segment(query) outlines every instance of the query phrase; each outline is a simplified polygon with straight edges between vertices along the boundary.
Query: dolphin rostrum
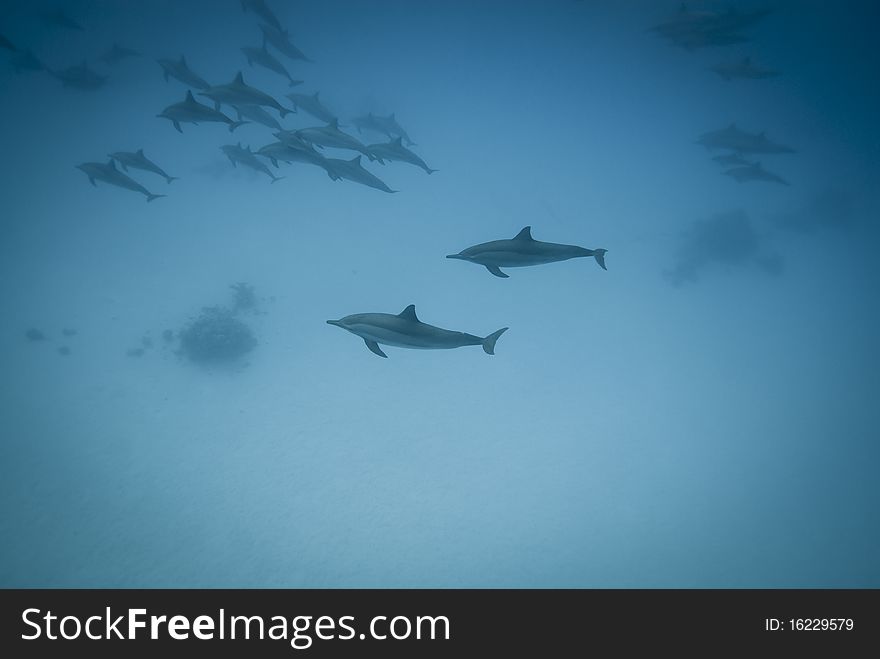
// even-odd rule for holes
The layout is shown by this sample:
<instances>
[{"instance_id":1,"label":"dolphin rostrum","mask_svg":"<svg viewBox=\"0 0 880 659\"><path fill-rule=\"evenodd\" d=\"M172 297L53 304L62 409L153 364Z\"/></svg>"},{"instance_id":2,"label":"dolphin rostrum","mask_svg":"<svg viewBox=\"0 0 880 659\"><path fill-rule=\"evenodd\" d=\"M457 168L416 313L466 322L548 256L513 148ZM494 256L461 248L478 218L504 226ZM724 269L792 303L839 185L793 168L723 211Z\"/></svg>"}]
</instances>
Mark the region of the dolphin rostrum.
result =
<instances>
[{"instance_id":1,"label":"dolphin rostrum","mask_svg":"<svg viewBox=\"0 0 880 659\"><path fill-rule=\"evenodd\" d=\"M154 173L166 179L169 184L179 177L170 176L160 167L144 155L143 149L140 149L135 152L115 152L109 155L122 166L123 170L127 172L129 168L137 169Z\"/></svg>"},{"instance_id":2,"label":"dolphin rostrum","mask_svg":"<svg viewBox=\"0 0 880 659\"><path fill-rule=\"evenodd\" d=\"M230 133L248 121L234 121L218 110L197 102L193 97L192 92L188 89L186 99L182 102L166 107L157 117L169 119L177 131L183 133L180 123L192 123L197 125L201 122L218 122L228 124Z\"/></svg>"},{"instance_id":3,"label":"dolphin rostrum","mask_svg":"<svg viewBox=\"0 0 880 659\"><path fill-rule=\"evenodd\" d=\"M151 194L147 189L116 168L115 162L111 159L107 164L94 162L89 162L75 166L87 175L91 184L96 187L96 180L102 181L111 185L138 192L145 195L148 202L166 195Z\"/></svg>"},{"instance_id":4,"label":"dolphin rostrum","mask_svg":"<svg viewBox=\"0 0 880 659\"><path fill-rule=\"evenodd\" d=\"M531 237L531 226L525 226L513 239L492 241L470 247L457 254L448 255L447 258L469 261L486 267L489 272L497 277L508 278L507 274L500 270L500 267L521 267L546 264L581 257L594 257L599 266L607 270L605 263L606 249L587 249L577 246L536 241Z\"/></svg>"},{"instance_id":5,"label":"dolphin rostrum","mask_svg":"<svg viewBox=\"0 0 880 659\"><path fill-rule=\"evenodd\" d=\"M222 103L233 105L250 105L271 107L278 111L282 118L292 111L283 107L271 96L245 83L240 70L231 83L222 85L212 86L198 94L207 97L214 101L215 109L219 110Z\"/></svg>"},{"instance_id":6,"label":"dolphin rostrum","mask_svg":"<svg viewBox=\"0 0 880 659\"><path fill-rule=\"evenodd\" d=\"M350 315L338 320L328 320L327 323L344 329L362 338L370 351L383 358L387 357L378 344L414 349L451 349L465 346L480 345L487 354L494 355L495 342L508 328L502 328L484 338L461 332L444 329L420 322L416 314L415 305L410 304L400 314L374 313L365 313Z\"/></svg>"},{"instance_id":7,"label":"dolphin rostrum","mask_svg":"<svg viewBox=\"0 0 880 659\"><path fill-rule=\"evenodd\" d=\"M184 56L182 54L179 60L163 59L156 60L163 69L164 80L167 82L171 76L190 87L203 90L210 87L209 83L192 71L189 67Z\"/></svg>"}]
</instances>

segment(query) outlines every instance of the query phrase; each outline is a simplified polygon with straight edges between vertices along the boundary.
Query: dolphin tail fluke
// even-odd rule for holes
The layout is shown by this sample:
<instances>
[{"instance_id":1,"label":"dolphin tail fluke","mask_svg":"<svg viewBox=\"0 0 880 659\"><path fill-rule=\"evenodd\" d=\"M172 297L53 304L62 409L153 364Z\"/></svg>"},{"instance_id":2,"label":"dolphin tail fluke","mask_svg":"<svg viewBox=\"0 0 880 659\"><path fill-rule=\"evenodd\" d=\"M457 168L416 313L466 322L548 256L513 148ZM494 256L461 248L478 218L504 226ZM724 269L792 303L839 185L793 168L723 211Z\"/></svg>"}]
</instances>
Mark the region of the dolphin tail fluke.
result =
<instances>
[{"instance_id":1,"label":"dolphin tail fluke","mask_svg":"<svg viewBox=\"0 0 880 659\"><path fill-rule=\"evenodd\" d=\"M229 126L229 131L230 133L234 132L235 129L243 125L250 123L249 121L245 121L239 120L240 121L235 121L230 123Z\"/></svg>"},{"instance_id":2,"label":"dolphin tail fluke","mask_svg":"<svg viewBox=\"0 0 880 659\"><path fill-rule=\"evenodd\" d=\"M271 172L270 171L271 180L271 184L273 184L276 182L285 178L284 176L277 177L271 174Z\"/></svg>"},{"instance_id":3,"label":"dolphin tail fluke","mask_svg":"<svg viewBox=\"0 0 880 659\"><path fill-rule=\"evenodd\" d=\"M166 176L166 181L169 185L172 181L180 179L179 178L179 177L170 176Z\"/></svg>"},{"instance_id":4,"label":"dolphin tail fluke","mask_svg":"<svg viewBox=\"0 0 880 659\"><path fill-rule=\"evenodd\" d=\"M510 328L505 327L489 335L482 340L482 347L485 352L490 355L494 355L495 345L499 337Z\"/></svg>"},{"instance_id":5,"label":"dolphin tail fluke","mask_svg":"<svg viewBox=\"0 0 880 659\"><path fill-rule=\"evenodd\" d=\"M598 264L603 270L607 270L605 262L605 253L608 251L604 249L593 250L595 251L593 255L595 259Z\"/></svg>"},{"instance_id":6,"label":"dolphin tail fluke","mask_svg":"<svg viewBox=\"0 0 880 659\"><path fill-rule=\"evenodd\" d=\"M426 168L425 170L428 175L429 173L429 175L438 171L440 170L430 168Z\"/></svg>"},{"instance_id":7,"label":"dolphin tail fluke","mask_svg":"<svg viewBox=\"0 0 880 659\"><path fill-rule=\"evenodd\" d=\"M161 194L157 194L147 193L146 198L146 199L148 203L158 198L164 197L167 195Z\"/></svg>"}]
</instances>

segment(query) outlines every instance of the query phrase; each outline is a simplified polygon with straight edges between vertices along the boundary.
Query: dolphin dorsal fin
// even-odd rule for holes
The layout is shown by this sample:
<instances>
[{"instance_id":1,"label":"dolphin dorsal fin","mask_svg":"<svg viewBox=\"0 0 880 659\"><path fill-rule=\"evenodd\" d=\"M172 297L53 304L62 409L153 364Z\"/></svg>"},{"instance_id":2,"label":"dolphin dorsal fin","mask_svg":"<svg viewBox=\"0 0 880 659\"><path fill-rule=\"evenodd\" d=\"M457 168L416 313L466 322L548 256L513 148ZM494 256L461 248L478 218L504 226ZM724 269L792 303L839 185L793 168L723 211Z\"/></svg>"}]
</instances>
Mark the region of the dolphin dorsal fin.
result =
<instances>
[{"instance_id":1,"label":"dolphin dorsal fin","mask_svg":"<svg viewBox=\"0 0 880 659\"><path fill-rule=\"evenodd\" d=\"M313 97L317 102L319 99L319 92L316 91L313 95Z\"/></svg>"},{"instance_id":2,"label":"dolphin dorsal fin","mask_svg":"<svg viewBox=\"0 0 880 659\"><path fill-rule=\"evenodd\" d=\"M392 144L396 146L402 146L402 136L398 136L396 139L392 140Z\"/></svg>"},{"instance_id":3,"label":"dolphin dorsal fin","mask_svg":"<svg viewBox=\"0 0 880 659\"><path fill-rule=\"evenodd\" d=\"M143 149L138 149L136 152L137 155L143 157L144 155Z\"/></svg>"},{"instance_id":4,"label":"dolphin dorsal fin","mask_svg":"<svg viewBox=\"0 0 880 659\"><path fill-rule=\"evenodd\" d=\"M396 121L395 114L396 113L392 113L389 115L389 119L392 121Z\"/></svg>"},{"instance_id":5,"label":"dolphin dorsal fin","mask_svg":"<svg viewBox=\"0 0 880 659\"><path fill-rule=\"evenodd\" d=\"M514 240L530 240L528 241L534 240L531 235L531 226L525 226L514 238Z\"/></svg>"},{"instance_id":6,"label":"dolphin dorsal fin","mask_svg":"<svg viewBox=\"0 0 880 659\"><path fill-rule=\"evenodd\" d=\"M333 118L328 124L331 128L338 129L338 118Z\"/></svg>"},{"instance_id":7,"label":"dolphin dorsal fin","mask_svg":"<svg viewBox=\"0 0 880 659\"><path fill-rule=\"evenodd\" d=\"M398 316L398 317L415 322L420 322L416 314L415 305L410 303Z\"/></svg>"},{"instance_id":8,"label":"dolphin dorsal fin","mask_svg":"<svg viewBox=\"0 0 880 659\"><path fill-rule=\"evenodd\" d=\"M244 85L243 75L241 71L239 71L236 75L234 79L233 84Z\"/></svg>"},{"instance_id":9,"label":"dolphin dorsal fin","mask_svg":"<svg viewBox=\"0 0 880 659\"><path fill-rule=\"evenodd\" d=\"M109 158L108 165L114 170L116 170L116 166L115 162L113 158L111 158L110 160Z\"/></svg>"},{"instance_id":10,"label":"dolphin dorsal fin","mask_svg":"<svg viewBox=\"0 0 880 659\"><path fill-rule=\"evenodd\" d=\"M186 101L188 103L194 103L196 102L192 93L191 90L187 90Z\"/></svg>"},{"instance_id":11,"label":"dolphin dorsal fin","mask_svg":"<svg viewBox=\"0 0 880 659\"><path fill-rule=\"evenodd\" d=\"M362 157L363 156L359 155L357 156L351 160L349 162L354 164L358 166L361 166L361 159Z\"/></svg>"},{"instance_id":12,"label":"dolphin dorsal fin","mask_svg":"<svg viewBox=\"0 0 880 659\"><path fill-rule=\"evenodd\" d=\"M183 54L180 57L180 64L184 65L182 66L187 66L187 63Z\"/></svg>"}]
</instances>

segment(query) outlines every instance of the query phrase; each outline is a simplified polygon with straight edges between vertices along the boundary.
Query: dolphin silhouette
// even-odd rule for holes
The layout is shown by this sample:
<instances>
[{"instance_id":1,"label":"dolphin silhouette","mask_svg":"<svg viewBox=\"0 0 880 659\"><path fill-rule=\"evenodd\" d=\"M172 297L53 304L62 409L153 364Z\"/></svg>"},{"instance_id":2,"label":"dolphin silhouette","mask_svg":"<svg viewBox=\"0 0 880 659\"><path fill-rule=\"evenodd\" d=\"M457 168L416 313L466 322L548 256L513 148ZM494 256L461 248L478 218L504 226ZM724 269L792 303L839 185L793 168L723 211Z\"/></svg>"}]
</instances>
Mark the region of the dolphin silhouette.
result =
<instances>
[{"instance_id":1,"label":"dolphin silhouette","mask_svg":"<svg viewBox=\"0 0 880 659\"><path fill-rule=\"evenodd\" d=\"M350 315L337 320L328 320L327 323L344 329L362 338L370 351L383 358L387 357L378 344L414 349L451 349L465 346L480 345L487 354L494 355L495 342L508 328L502 328L484 338L461 332L449 330L423 323L417 317L414 304L410 304L400 314L374 313L365 313Z\"/></svg>"},{"instance_id":2,"label":"dolphin silhouette","mask_svg":"<svg viewBox=\"0 0 880 659\"><path fill-rule=\"evenodd\" d=\"M606 271L605 259L606 249L588 249L577 246L537 241L531 237L531 226L525 226L513 239L492 241L470 247L457 254L447 255L447 258L469 261L485 266L490 273L498 277L507 278L507 274L500 270L500 267L521 267L546 264L581 257L594 257L598 264Z\"/></svg>"}]
</instances>

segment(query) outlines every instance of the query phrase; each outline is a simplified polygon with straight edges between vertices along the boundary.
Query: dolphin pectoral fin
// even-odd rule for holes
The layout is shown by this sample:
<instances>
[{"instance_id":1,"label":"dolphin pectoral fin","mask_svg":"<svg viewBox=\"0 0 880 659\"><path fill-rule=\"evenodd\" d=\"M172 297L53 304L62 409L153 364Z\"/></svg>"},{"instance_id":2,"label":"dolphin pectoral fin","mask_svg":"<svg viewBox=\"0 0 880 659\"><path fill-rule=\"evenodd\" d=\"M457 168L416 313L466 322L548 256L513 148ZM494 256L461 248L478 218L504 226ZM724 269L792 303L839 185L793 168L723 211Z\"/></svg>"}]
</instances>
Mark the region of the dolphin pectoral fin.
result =
<instances>
[{"instance_id":1,"label":"dolphin pectoral fin","mask_svg":"<svg viewBox=\"0 0 880 659\"><path fill-rule=\"evenodd\" d=\"M369 350L380 357L387 358L387 355L382 351L377 342L366 339L364 339L365 344Z\"/></svg>"},{"instance_id":2,"label":"dolphin pectoral fin","mask_svg":"<svg viewBox=\"0 0 880 659\"><path fill-rule=\"evenodd\" d=\"M174 120L173 124L176 130L181 133L183 132L179 122L175 121Z\"/></svg>"},{"instance_id":3,"label":"dolphin pectoral fin","mask_svg":"<svg viewBox=\"0 0 880 659\"><path fill-rule=\"evenodd\" d=\"M509 276L500 270L499 266L494 266L486 265L486 267L489 272L497 277L504 278L508 278Z\"/></svg>"},{"instance_id":4,"label":"dolphin pectoral fin","mask_svg":"<svg viewBox=\"0 0 880 659\"><path fill-rule=\"evenodd\" d=\"M89 181L93 187L97 187L96 184L95 180L93 177L89 177Z\"/></svg>"}]
</instances>

